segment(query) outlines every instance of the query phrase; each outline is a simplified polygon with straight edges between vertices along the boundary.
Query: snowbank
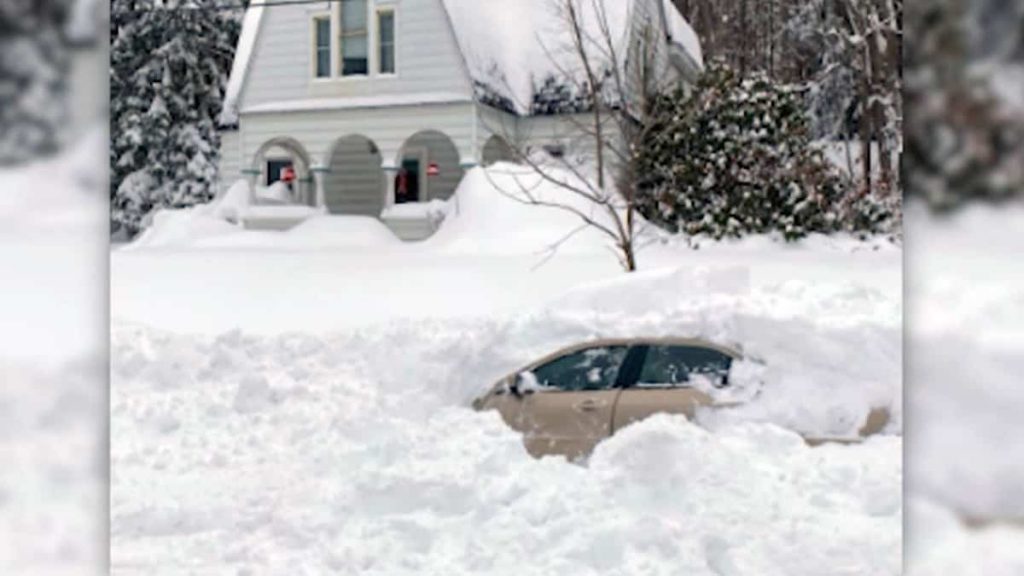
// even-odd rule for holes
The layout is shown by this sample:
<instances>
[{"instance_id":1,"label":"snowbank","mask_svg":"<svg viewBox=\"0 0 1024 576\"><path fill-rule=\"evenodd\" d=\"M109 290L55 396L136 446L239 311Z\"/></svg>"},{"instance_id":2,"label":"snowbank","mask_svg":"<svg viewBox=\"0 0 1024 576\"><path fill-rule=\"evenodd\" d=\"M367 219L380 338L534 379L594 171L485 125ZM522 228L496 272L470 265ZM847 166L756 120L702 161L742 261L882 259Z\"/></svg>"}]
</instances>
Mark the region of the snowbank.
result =
<instances>
[{"instance_id":1,"label":"snowbank","mask_svg":"<svg viewBox=\"0 0 1024 576\"><path fill-rule=\"evenodd\" d=\"M908 484L916 493L949 507L965 517L1024 522L1024 444L1006 440L1019 437L1020 414L1024 411L1024 391L1019 382L1024 370L1024 271L1019 264L1024 242L1019 232L1024 216L1024 205L968 208L951 218L939 219L926 213L923 206L917 203L907 206L907 229L913 231L913 242L928 249L917 251L907 263L909 336L907 370L917 384L908 389L908 399L914 411L914 432L908 447Z\"/></svg>"},{"instance_id":2,"label":"snowbank","mask_svg":"<svg viewBox=\"0 0 1024 576\"><path fill-rule=\"evenodd\" d=\"M614 225L610 216L600 207L583 199L579 196L542 179L528 168L511 163L497 163L485 169L478 167L467 172L449 203L446 217L436 234L421 244L427 249L451 253L542 254L557 246L559 253L607 253L614 240L593 227L586 226L579 216L563 209L525 204L526 191L538 200L566 205L578 210L608 228ZM552 174L572 182L577 180L561 170L551 170Z\"/></svg>"},{"instance_id":3,"label":"snowbank","mask_svg":"<svg viewBox=\"0 0 1024 576\"><path fill-rule=\"evenodd\" d=\"M301 205L252 205L253 193L246 181L240 179L211 203L186 209L159 211L152 215L150 224L138 238L121 250L132 251L147 249L226 249L317 250L346 248L385 247L401 244L399 240L379 219L362 216L330 216L315 208ZM286 219L298 221L297 225L285 231L247 230L240 226L241 220ZM257 192L256 196L266 199L266 193Z\"/></svg>"},{"instance_id":4,"label":"snowbank","mask_svg":"<svg viewBox=\"0 0 1024 576\"><path fill-rule=\"evenodd\" d=\"M5 574L68 575L102 574L107 548L99 544L105 539L107 506L106 497L107 444L101 433L105 428L107 409L106 386L106 359L97 354L92 358L53 365L16 362L0 357L0 452L3 456L4 470L0 477L0 572ZM66 354L61 350L53 350L54 355Z\"/></svg>"},{"instance_id":5,"label":"snowbank","mask_svg":"<svg viewBox=\"0 0 1024 576\"><path fill-rule=\"evenodd\" d=\"M753 361L739 365L731 378L732 388L718 393L722 400L749 400L743 407L699 415L702 424L715 428L742 421L769 422L810 434L832 437L854 437L872 408L885 406L893 415L887 432L901 434L902 424L901 304L876 291L853 286L812 284L795 281L750 288L747 270L740 268L658 269L570 290L534 312L519 315L500 331L499 341L490 343L492 353L518 350L519 363L507 361L509 371L558 347L591 339L628 336L680 336L705 338L740 350Z\"/></svg>"},{"instance_id":6,"label":"snowbank","mask_svg":"<svg viewBox=\"0 0 1024 576\"><path fill-rule=\"evenodd\" d=\"M896 436L879 437L859 446L809 449L794 433L766 424L729 425L712 434L679 418L657 417L631 427L599 446L586 468L555 458L533 460L495 413L473 413L460 400L467 392L490 383L488 372L504 370L514 356L533 353L521 343L543 344L588 329L569 318L536 318L523 324L483 322L403 323L324 339L300 334L257 338L236 332L214 337L183 336L130 326L115 327L113 338L111 535L113 572L142 569L159 575L164 568L263 573L294 571L381 574L791 574L899 574L901 565L901 439Z\"/></svg>"},{"instance_id":7,"label":"snowbank","mask_svg":"<svg viewBox=\"0 0 1024 576\"><path fill-rule=\"evenodd\" d=\"M108 216L105 179L107 167L106 130L98 127L61 156L13 169L0 169L0 316L0 454L4 463L0 478L0 565L1 574L68 575L102 574L106 548L102 545L106 528L106 440L100 436L107 422L106 342L109 336L107 258Z\"/></svg>"},{"instance_id":8,"label":"snowbank","mask_svg":"<svg viewBox=\"0 0 1024 576\"><path fill-rule=\"evenodd\" d=\"M106 131L97 127L85 134L81 141L64 153L57 157L0 172L0 233L15 235L35 234L94 233L100 224L107 221L107 205L104 199L106 184L104 174L95 167L106 162Z\"/></svg>"},{"instance_id":9,"label":"snowbank","mask_svg":"<svg viewBox=\"0 0 1024 576\"><path fill-rule=\"evenodd\" d=\"M755 284L739 269L671 270L604 281L566 291L535 310L470 318L395 321L329 335L295 334L257 336L234 332L213 336L179 335L128 324L115 325L112 340L112 548L114 571L142 568L158 574L162 566L271 573L302 568L311 572L391 574L776 574L899 574L901 565L900 305L872 290L792 282L772 286ZM706 423L713 433L678 418L658 417L633 426L600 445L585 468L554 458L534 460L495 413L473 413L468 402L499 377L558 346L606 335L697 335L728 343L740 342L769 367L753 381L762 391L749 407ZM874 405L890 405L896 415L889 432L860 445L808 448L796 434L777 425L843 435Z\"/></svg>"},{"instance_id":10,"label":"snowbank","mask_svg":"<svg viewBox=\"0 0 1024 576\"><path fill-rule=\"evenodd\" d=\"M906 576L1017 576L1024 573L1024 527L998 524L980 527L968 527L947 507L937 504L915 493L908 493L907 503L908 529L905 534L907 566Z\"/></svg>"}]
</instances>

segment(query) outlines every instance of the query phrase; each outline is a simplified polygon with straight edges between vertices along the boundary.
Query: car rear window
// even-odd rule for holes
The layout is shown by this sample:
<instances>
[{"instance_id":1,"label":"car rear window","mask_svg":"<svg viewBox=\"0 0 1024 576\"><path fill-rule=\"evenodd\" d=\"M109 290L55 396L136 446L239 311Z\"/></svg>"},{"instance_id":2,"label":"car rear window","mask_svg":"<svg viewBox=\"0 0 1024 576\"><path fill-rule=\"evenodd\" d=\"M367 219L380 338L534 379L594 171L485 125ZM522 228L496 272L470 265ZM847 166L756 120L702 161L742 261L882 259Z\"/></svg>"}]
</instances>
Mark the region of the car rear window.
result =
<instances>
[{"instance_id":1,"label":"car rear window","mask_svg":"<svg viewBox=\"0 0 1024 576\"><path fill-rule=\"evenodd\" d=\"M732 363L732 357L713 349L696 346L662 345L649 346L637 384L638 387L691 387L697 384L697 378L705 378L710 384L720 387L728 384L728 376Z\"/></svg>"},{"instance_id":2,"label":"car rear window","mask_svg":"<svg viewBox=\"0 0 1024 576\"><path fill-rule=\"evenodd\" d=\"M600 346L582 350L560 357L531 371L539 385L565 391L599 390L612 388L615 384L619 370L629 348L625 346Z\"/></svg>"}]
</instances>

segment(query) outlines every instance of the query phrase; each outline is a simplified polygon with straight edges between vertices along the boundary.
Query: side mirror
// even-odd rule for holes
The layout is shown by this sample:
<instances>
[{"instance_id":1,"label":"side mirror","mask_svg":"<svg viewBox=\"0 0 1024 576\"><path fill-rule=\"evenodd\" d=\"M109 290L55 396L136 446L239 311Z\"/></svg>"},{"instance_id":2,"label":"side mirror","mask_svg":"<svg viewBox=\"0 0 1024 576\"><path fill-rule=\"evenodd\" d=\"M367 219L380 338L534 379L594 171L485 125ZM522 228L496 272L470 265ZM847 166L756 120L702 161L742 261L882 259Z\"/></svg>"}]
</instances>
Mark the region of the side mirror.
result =
<instances>
[{"instance_id":1,"label":"side mirror","mask_svg":"<svg viewBox=\"0 0 1024 576\"><path fill-rule=\"evenodd\" d=\"M524 377L523 373L518 373L511 378L508 387L510 394L519 399L523 398L526 395L533 394L535 391L533 387L528 385Z\"/></svg>"}]
</instances>

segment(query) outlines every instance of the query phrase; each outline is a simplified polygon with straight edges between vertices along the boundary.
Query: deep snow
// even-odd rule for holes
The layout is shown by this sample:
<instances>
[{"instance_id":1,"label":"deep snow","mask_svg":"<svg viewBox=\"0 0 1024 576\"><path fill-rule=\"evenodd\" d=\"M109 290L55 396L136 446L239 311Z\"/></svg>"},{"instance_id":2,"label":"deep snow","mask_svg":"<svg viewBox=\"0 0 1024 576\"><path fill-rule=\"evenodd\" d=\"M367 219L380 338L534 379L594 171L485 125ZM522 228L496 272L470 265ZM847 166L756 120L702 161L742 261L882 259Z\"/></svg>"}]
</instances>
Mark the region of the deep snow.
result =
<instances>
[{"instance_id":1,"label":"deep snow","mask_svg":"<svg viewBox=\"0 0 1024 576\"><path fill-rule=\"evenodd\" d=\"M0 574L65 575L101 574L106 553L106 345L108 329L106 278L108 219L102 173L107 161L103 131L96 130L70 152L58 158L0 172L0 462Z\"/></svg>"},{"instance_id":2,"label":"deep snow","mask_svg":"<svg viewBox=\"0 0 1024 576\"><path fill-rule=\"evenodd\" d=\"M401 323L326 338L309 335L248 336L238 332L201 338L124 325L114 332L112 419L112 536L114 573L178 573L196 569L253 573L428 574L743 574L899 574L901 556L901 437L886 435L859 446L810 449L793 433L764 423L721 427L713 434L674 418L656 418L634 426L601 445L584 468L558 459L533 460L496 414L471 412L464 403L498 374L554 342L614 327L615 316L599 322L583 311L548 310L510 323L483 321Z\"/></svg>"},{"instance_id":3,"label":"deep snow","mask_svg":"<svg viewBox=\"0 0 1024 576\"><path fill-rule=\"evenodd\" d=\"M763 237L691 248L681 241L650 234L638 275L623 275L602 236L582 232L552 256L546 249L576 224L571 214L518 204L500 193L481 171L474 171L460 189L437 236L418 245L388 242L345 249L325 241L328 231L348 220L312 220L319 231L294 244L283 234L228 231L235 249L187 240L113 250L112 449L112 550L115 573L278 572L365 574L678 574L899 574L901 559L901 253L895 244L817 237L794 247ZM601 336L691 334L741 346L768 367L736 382L739 395L761 391L746 407L701 418L703 429L672 418L651 419L603 443L584 468L558 459L533 460L496 414L475 414L468 403L497 378L557 347ZM809 449L792 430L849 436L872 406L888 406L895 417L887 433L864 444Z\"/></svg>"}]
</instances>

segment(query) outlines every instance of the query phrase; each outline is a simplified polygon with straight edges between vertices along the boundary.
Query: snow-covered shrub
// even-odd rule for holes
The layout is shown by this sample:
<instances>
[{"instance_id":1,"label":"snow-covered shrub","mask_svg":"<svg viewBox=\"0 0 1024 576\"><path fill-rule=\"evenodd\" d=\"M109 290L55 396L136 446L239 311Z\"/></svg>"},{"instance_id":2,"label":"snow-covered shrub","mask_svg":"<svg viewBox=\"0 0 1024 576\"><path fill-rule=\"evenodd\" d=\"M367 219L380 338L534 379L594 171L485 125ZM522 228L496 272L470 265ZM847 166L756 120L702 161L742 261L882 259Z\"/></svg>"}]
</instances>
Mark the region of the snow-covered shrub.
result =
<instances>
[{"instance_id":1,"label":"snow-covered shrub","mask_svg":"<svg viewBox=\"0 0 1024 576\"><path fill-rule=\"evenodd\" d=\"M113 227L123 227L129 235L137 234L146 215L156 209L188 207L211 200L216 189L219 148L218 119L239 30L238 16L230 12L204 9L200 6L175 2L115 0L112 5L111 84L111 214ZM141 182L148 182L148 190L140 190ZM131 185L121 186L131 176Z\"/></svg>"},{"instance_id":2,"label":"snow-covered shrub","mask_svg":"<svg viewBox=\"0 0 1024 576\"><path fill-rule=\"evenodd\" d=\"M908 33L915 41L906 44L906 178L908 195L922 197L934 210L949 211L971 202L995 202L1024 197L1024 2L1003 2L995 0L935 0L928 3L909 3L906 17Z\"/></svg>"},{"instance_id":3,"label":"snow-covered shrub","mask_svg":"<svg viewBox=\"0 0 1024 576\"><path fill-rule=\"evenodd\" d=\"M66 97L69 62L69 56L62 28L65 24L70 4L69 0L36 0L32 2L11 2L6 0L0 3L0 166L24 162L35 157L55 153L60 145L60 135L66 115Z\"/></svg>"},{"instance_id":4,"label":"snow-covered shrub","mask_svg":"<svg viewBox=\"0 0 1024 576\"><path fill-rule=\"evenodd\" d=\"M820 149L812 145L804 102L797 88L773 83L765 76L756 73L743 79L723 63L712 63L691 96L679 91L654 99L636 169L641 196L637 206L647 219L674 232L709 235L716 238L737 237L751 233L779 232L790 241L814 232L828 233L843 230L866 232L890 232L898 219L898 203L858 194L851 182L829 163Z\"/></svg>"}]
</instances>

